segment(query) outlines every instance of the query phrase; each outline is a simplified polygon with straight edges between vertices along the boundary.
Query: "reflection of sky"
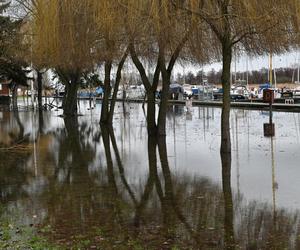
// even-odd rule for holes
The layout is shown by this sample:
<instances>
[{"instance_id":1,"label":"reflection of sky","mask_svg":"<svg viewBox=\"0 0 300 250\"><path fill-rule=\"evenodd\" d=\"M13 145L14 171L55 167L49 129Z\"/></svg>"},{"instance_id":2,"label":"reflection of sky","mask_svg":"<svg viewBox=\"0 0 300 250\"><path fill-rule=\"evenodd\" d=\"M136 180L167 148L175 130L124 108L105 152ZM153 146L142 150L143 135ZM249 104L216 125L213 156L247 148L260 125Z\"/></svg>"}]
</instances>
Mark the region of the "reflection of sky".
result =
<instances>
[{"instance_id":1,"label":"reflection of sky","mask_svg":"<svg viewBox=\"0 0 300 250\"><path fill-rule=\"evenodd\" d=\"M173 174L206 177L217 183L221 184L221 163L219 155L220 137L220 120L221 112L220 108L202 107L192 107L187 114L185 106L175 108L168 114L167 133L167 142L170 167ZM264 112L234 109L231 116L232 146L232 185L234 192L239 192L249 201L254 199L272 204L272 168L271 139L263 137L263 123L269 120L268 114ZM300 114L292 113L274 112L273 117L276 129L276 135L273 141L275 169L275 175L278 186L276 193L276 199L278 207L300 208L300 199L298 193L298 188L300 184L300 171L299 167L300 157L298 153L300 141ZM116 114L114 120L114 128L119 149L125 170L128 182L136 187L145 182L148 172L148 165L147 140L145 118L140 105L134 104L126 105L126 118L124 119L122 105L118 103L116 107ZM95 110L88 110L88 102L80 104L80 112L84 115L79 117L79 123L85 122L95 130L99 130L100 104L98 102ZM63 119L57 116L62 112L58 111L50 111L45 113L45 132L64 127ZM19 112L26 132L37 131L38 123L37 114L34 120L31 113L25 112ZM104 160L102 139L96 147L97 156L96 161L89 166L91 171L97 171L98 162ZM52 147L59 148L54 143ZM88 141L92 139L84 138Z\"/></svg>"},{"instance_id":2,"label":"reflection of sky","mask_svg":"<svg viewBox=\"0 0 300 250\"><path fill-rule=\"evenodd\" d=\"M241 194L248 200L256 199L262 201L272 202L272 175L271 142L270 138L263 137L263 123L268 121L269 117L258 111L233 110L231 115L232 145L232 184L233 188L237 193L238 185ZM169 155L173 155L176 150L176 158L171 158L171 166L179 172L187 172L192 175L203 175L221 183L221 167L219 155L220 135L220 109L194 107L192 111L193 113L193 121L187 121L182 117L177 117L173 120L169 120L169 126L176 126L175 132L170 132L168 137ZM300 208L300 199L298 193L298 187L300 183L299 175L300 175L299 165L300 157L298 153L299 145L299 132L300 114L294 113L278 113L273 114L273 119L276 129L276 135L273 141L274 151L275 172L276 180L278 187L276 194L277 205L285 207L289 207Z\"/></svg>"}]
</instances>

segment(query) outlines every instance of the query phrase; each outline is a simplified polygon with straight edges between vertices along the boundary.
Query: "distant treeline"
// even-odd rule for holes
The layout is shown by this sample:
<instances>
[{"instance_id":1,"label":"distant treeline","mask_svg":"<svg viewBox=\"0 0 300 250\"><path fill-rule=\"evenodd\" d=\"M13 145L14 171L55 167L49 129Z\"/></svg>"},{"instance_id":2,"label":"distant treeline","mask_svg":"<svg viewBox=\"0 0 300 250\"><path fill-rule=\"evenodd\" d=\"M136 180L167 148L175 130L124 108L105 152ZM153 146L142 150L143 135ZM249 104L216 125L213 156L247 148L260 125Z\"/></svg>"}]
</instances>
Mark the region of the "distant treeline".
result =
<instances>
[{"instance_id":1,"label":"distant treeline","mask_svg":"<svg viewBox=\"0 0 300 250\"><path fill-rule=\"evenodd\" d=\"M194 85L201 84L206 81L211 84L221 84L221 77L222 71L217 71L213 69L211 71L207 72L200 70L195 74L193 72L189 72L185 75L178 73L173 81L180 83L184 83ZM279 68L275 69L276 75L276 79L277 83L294 83L297 79L297 69L288 67L289 68ZM262 84L268 82L268 68L263 68L259 70L253 70L248 72L248 80L249 84ZM244 80L246 83L247 76L247 72L240 72L232 73L232 84L236 81L241 82L240 80ZM273 82L274 80L274 74L273 72Z\"/></svg>"}]
</instances>

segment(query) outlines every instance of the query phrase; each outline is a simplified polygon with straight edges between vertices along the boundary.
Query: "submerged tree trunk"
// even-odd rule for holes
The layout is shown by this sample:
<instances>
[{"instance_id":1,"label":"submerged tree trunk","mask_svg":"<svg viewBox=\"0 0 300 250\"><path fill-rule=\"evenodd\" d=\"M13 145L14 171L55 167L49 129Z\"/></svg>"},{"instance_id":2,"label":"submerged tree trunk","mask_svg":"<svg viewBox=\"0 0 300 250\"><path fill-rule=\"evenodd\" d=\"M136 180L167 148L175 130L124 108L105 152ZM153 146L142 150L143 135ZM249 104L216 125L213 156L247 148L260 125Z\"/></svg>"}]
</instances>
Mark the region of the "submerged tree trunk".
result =
<instances>
[{"instance_id":1,"label":"submerged tree trunk","mask_svg":"<svg viewBox=\"0 0 300 250\"><path fill-rule=\"evenodd\" d=\"M159 178L157 174L157 162L156 151L157 139L158 138L149 136L148 139L148 152L149 172L148 179L144 189L143 195L141 197L139 204L137 204L136 208L136 212L134 218L134 226L138 229L141 223L140 223L142 219L142 214L145 208L146 208L150 198L151 198L151 194L154 188L154 184L156 183L156 178L160 179Z\"/></svg>"},{"instance_id":2,"label":"submerged tree trunk","mask_svg":"<svg viewBox=\"0 0 300 250\"><path fill-rule=\"evenodd\" d=\"M38 109L41 110L42 110L43 106L42 101L42 74L38 69L37 71L37 77L38 93Z\"/></svg>"},{"instance_id":3,"label":"submerged tree trunk","mask_svg":"<svg viewBox=\"0 0 300 250\"><path fill-rule=\"evenodd\" d=\"M109 111L108 123L111 124L112 124L112 122L115 106L117 95L118 90L122 75L121 75L124 64L126 59L128 55L128 50L126 50L120 62L119 63L117 71L115 84L113 94ZM124 102L124 97L123 100Z\"/></svg>"},{"instance_id":4,"label":"submerged tree trunk","mask_svg":"<svg viewBox=\"0 0 300 250\"><path fill-rule=\"evenodd\" d=\"M104 89L104 94L102 102L101 114L100 123L108 123L109 121L109 99L111 92L111 82L110 78L112 66L112 62L110 61L106 61L105 66L105 70Z\"/></svg>"},{"instance_id":5,"label":"submerged tree trunk","mask_svg":"<svg viewBox=\"0 0 300 250\"><path fill-rule=\"evenodd\" d=\"M156 107L155 96L155 92L149 91L147 93L147 126L148 134L152 136L156 135L157 133L156 116Z\"/></svg>"},{"instance_id":6,"label":"submerged tree trunk","mask_svg":"<svg viewBox=\"0 0 300 250\"><path fill-rule=\"evenodd\" d=\"M132 42L129 46L129 50L131 55L132 60L140 74L141 78L142 81L146 91L147 99L147 124L148 134L153 136L157 134L156 115L156 106L155 95L157 88L159 80L160 71L159 62L157 62L157 63L154 74L152 84L150 82L149 78L147 77L145 69L142 63L139 59L136 53L133 43Z\"/></svg>"},{"instance_id":7,"label":"submerged tree trunk","mask_svg":"<svg viewBox=\"0 0 300 250\"><path fill-rule=\"evenodd\" d=\"M41 109L39 109L38 120L39 124L38 122L39 125L38 126L39 134L43 134L44 128L44 123L43 110Z\"/></svg>"},{"instance_id":8,"label":"submerged tree trunk","mask_svg":"<svg viewBox=\"0 0 300 250\"><path fill-rule=\"evenodd\" d=\"M65 100L63 106L64 112L64 116L76 116L77 114L77 93L79 85L79 74L77 73L71 73L70 76L70 83L69 81L66 85L66 93Z\"/></svg>"},{"instance_id":9,"label":"submerged tree trunk","mask_svg":"<svg viewBox=\"0 0 300 250\"><path fill-rule=\"evenodd\" d=\"M12 88L12 100L13 110L18 110L17 99L17 84L15 83L13 83Z\"/></svg>"},{"instance_id":10,"label":"submerged tree trunk","mask_svg":"<svg viewBox=\"0 0 300 250\"><path fill-rule=\"evenodd\" d=\"M162 76L163 81L163 85L161 95L161 99L158 117L158 135L161 136L165 136L166 134L166 120L168 101L169 95L170 81L170 77L168 73L162 73L163 77Z\"/></svg>"},{"instance_id":11,"label":"submerged tree trunk","mask_svg":"<svg viewBox=\"0 0 300 250\"><path fill-rule=\"evenodd\" d=\"M164 41L160 41L159 58L159 64L160 70L162 74L162 79L163 85L160 106L159 110L158 123L158 135L161 136L165 136L166 134L166 119L168 102L169 96L169 92L171 81L171 75L172 71L181 51L183 48L189 37L191 30L188 30L178 44L174 52L171 57L167 67L166 68L165 52Z\"/></svg>"},{"instance_id":12,"label":"submerged tree trunk","mask_svg":"<svg viewBox=\"0 0 300 250\"><path fill-rule=\"evenodd\" d=\"M225 248L223 248L229 250L235 249L234 225L233 222L234 217L233 202L231 186L231 154L227 152L221 152L222 170L222 185L223 189L224 205L224 240Z\"/></svg>"},{"instance_id":13,"label":"submerged tree trunk","mask_svg":"<svg viewBox=\"0 0 300 250\"><path fill-rule=\"evenodd\" d=\"M115 178L113 162L111 150L110 136L109 131L109 126L108 128L105 124L101 124L101 126L102 138L105 152L107 168L107 174L109 186L109 190L112 197L110 198L113 200L115 200L117 198L118 194L118 190Z\"/></svg>"},{"instance_id":14,"label":"submerged tree trunk","mask_svg":"<svg viewBox=\"0 0 300 250\"><path fill-rule=\"evenodd\" d=\"M194 229L188 221L181 209L181 208L176 199L176 195L174 190L174 186L172 178L172 174L169 166L167 150L166 137L161 136L157 138L158 146L158 151L160 159L161 166L164 185L165 195L158 194L161 202L161 206L163 210L164 221L166 224L171 223L176 219L178 219L193 238L197 244L200 249L204 249L202 240ZM157 191L161 190L157 185ZM175 236L169 235L173 238ZM157 181L160 182L158 177Z\"/></svg>"},{"instance_id":15,"label":"submerged tree trunk","mask_svg":"<svg viewBox=\"0 0 300 250\"><path fill-rule=\"evenodd\" d=\"M231 104L230 95L230 72L231 68L232 52L232 45L229 40L225 38L223 42L222 43L223 65L222 77L220 78L222 79L223 97L222 114L221 119L221 152L224 153L231 153L231 149L230 128L230 102Z\"/></svg>"},{"instance_id":16,"label":"submerged tree trunk","mask_svg":"<svg viewBox=\"0 0 300 250\"><path fill-rule=\"evenodd\" d=\"M18 109L14 109L13 112L13 114L19 128L18 138L17 136L16 141L19 141L23 139L24 137L24 127L22 123L20 118Z\"/></svg>"}]
</instances>

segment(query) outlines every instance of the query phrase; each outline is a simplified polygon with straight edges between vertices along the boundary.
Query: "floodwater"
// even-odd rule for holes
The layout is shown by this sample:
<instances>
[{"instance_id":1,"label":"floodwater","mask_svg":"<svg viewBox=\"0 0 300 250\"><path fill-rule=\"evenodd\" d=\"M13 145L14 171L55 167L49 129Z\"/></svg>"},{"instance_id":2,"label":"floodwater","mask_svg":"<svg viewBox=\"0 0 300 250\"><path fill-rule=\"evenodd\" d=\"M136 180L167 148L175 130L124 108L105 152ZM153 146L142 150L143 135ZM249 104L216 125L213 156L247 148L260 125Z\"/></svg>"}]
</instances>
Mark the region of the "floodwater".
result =
<instances>
[{"instance_id":1,"label":"floodwater","mask_svg":"<svg viewBox=\"0 0 300 250\"><path fill-rule=\"evenodd\" d=\"M88 102L81 102L80 109L81 116L72 120L60 118L61 110L46 111L41 117L38 113L21 110L17 112L0 111L0 181L1 217L17 212L19 223L30 224L50 230L41 230L51 241L71 247L75 241L85 240L85 249L272 249L300 249L300 223L299 219L300 199L299 193L300 181L300 113L274 112L275 134L274 138L264 137L263 126L269 119L269 112L233 109L231 115L232 156L230 170L230 159L223 159L223 172L219 150L221 137L220 132L220 122L221 112L220 108L171 106L167 118L167 137L158 141L154 138L148 138L143 110L141 104L118 104L114 121L114 129L99 126L100 104L90 111Z\"/></svg>"}]
</instances>

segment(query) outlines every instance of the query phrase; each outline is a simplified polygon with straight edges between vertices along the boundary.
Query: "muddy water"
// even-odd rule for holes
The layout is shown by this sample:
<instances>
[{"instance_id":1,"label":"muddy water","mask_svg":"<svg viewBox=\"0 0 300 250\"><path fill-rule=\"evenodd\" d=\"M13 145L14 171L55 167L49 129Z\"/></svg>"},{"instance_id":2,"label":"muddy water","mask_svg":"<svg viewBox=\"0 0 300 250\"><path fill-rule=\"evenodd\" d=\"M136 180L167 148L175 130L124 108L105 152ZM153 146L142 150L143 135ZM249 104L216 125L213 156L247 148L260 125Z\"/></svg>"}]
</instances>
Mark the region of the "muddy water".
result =
<instances>
[{"instance_id":1,"label":"muddy water","mask_svg":"<svg viewBox=\"0 0 300 250\"><path fill-rule=\"evenodd\" d=\"M42 117L37 113L25 111L15 112L0 112L0 187L2 216L17 212L20 223L33 224L42 229L41 232L52 240L70 248L77 240L86 240L85 248L114 249L277 249L299 249L299 218L300 199L298 194L300 183L299 153L300 135L300 115L296 113L272 113L275 126L275 137L269 138L263 136L263 124L270 120L267 112L234 109L231 115L232 153L231 162L223 155L223 175L219 150L220 142L220 121L221 111L217 108L172 106L168 114L167 137L158 141L154 138L148 138L143 110L140 104L118 105L113 129L99 126L99 103L94 110L89 110L89 104L82 102L80 108L81 116L73 120L60 118L61 110L46 111Z\"/></svg>"}]
</instances>

